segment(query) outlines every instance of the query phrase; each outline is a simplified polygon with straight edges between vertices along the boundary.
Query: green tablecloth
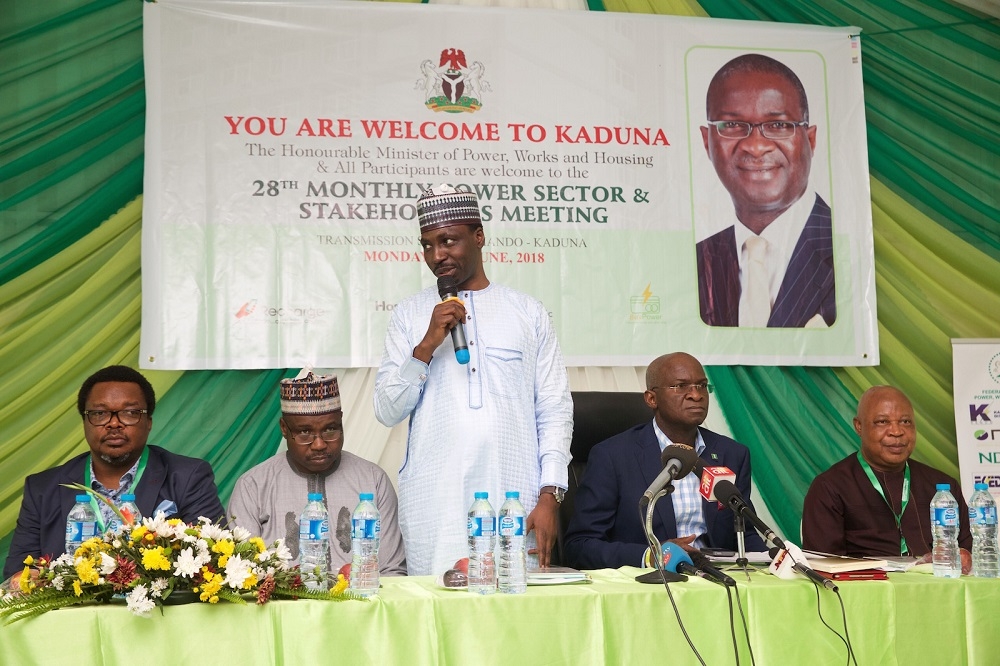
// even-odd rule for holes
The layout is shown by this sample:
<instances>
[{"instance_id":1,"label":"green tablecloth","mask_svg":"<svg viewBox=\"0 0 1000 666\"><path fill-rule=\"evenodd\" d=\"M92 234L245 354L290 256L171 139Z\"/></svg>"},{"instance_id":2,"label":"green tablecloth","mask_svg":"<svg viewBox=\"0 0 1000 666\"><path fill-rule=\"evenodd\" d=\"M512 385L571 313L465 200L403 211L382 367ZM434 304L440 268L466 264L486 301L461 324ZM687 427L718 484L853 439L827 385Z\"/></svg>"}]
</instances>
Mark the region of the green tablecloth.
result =
<instances>
[{"instance_id":1,"label":"green tablecloth","mask_svg":"<svg viewBox=\"0 0 1000 666\"><path fill-rule=\"evenodd\" d=\"M62 610L0 628L0 664L266 664L509 664L520 666L654 663L697 664L677 623L663 585L642 585L632 580L639 569L593 571L594 584L529 588L527 594L484 597L439 588L431 577L383 579L380 594L370 602L280 601L261 606L191 604L156 610L150 618L135 618L122 606L94 606ZM921 574L890 574L890 580L840 583L850 636L859 664L1000 664L1000 580L973 579L947 580ZM815 586L803 579L785 581L757 571L749 582L740 574L738 588L749 625L751 645L757 664L846 664L846 646L819 621ZM735 664L725 589L704 580L670 585L688 633L708 665ZM820 590L820 604L825 620L843 634L841 608L833 592ZM738 614L736 618L741 663L751 663Z\"/></svg>"}]
</instances>

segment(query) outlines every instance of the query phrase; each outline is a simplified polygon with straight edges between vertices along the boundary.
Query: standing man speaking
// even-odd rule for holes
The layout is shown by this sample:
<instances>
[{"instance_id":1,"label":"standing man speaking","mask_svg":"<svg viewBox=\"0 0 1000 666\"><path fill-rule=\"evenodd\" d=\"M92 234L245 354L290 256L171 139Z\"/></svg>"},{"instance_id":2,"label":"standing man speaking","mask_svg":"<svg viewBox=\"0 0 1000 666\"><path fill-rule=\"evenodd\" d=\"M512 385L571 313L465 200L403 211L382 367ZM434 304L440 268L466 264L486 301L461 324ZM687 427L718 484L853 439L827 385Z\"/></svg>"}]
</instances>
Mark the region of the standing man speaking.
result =
<instances>
[{"instance_id":1,"label":"standing man speaking","mask_svg":"<svg viewBox=\"0 0 1000 666\"><path fill-rule=\"evenodd\" d=\"M390 428L410 415L406 455L399 473L399 513L410 576L443 572L468 553L466 514L476 491L487 491L494 508L498 508L506 491L518 490L528 515L529 549L536 543L539 563L546 566L557 534L558 506L566 487L572 424L572 401L560 349L547 311L537 299L487 279L483 264L484 231L476 195L444 185L426 190L416 202L425 262L445 292L458 296L443 301L436 285L402 301L393 310L386 337L383 357L376 379L374 406L378 420ZM468 348L468 363L458 362L452 330L461 325Z\"/></svg>"}]
</instances>

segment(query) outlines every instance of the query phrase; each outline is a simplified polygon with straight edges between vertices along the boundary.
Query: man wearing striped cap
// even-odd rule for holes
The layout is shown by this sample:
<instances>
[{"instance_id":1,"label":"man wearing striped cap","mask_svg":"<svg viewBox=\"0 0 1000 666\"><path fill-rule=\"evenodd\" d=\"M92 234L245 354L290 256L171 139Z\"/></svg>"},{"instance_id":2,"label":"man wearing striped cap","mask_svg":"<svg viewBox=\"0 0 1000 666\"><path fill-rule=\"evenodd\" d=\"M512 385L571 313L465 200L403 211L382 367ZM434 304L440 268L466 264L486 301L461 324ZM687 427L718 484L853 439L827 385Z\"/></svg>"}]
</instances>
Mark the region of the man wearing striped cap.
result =
<instances>
[{"instance_id":1,"label":"man wearing striped cap","mask_svg":"<svg viewBox=\"0 0 1000 666\"><path fill-rule=\"evenodd\" d=\"M296 562L299 554L299 517L310 493L321 493L330 517L330 541L328 571L335 575L341 566L351 561L351 515L362 492L373 492L381 520L379 567L381 575L402 575L406 573L405 555L397 518L397 497L390 481L381 467L343 450L344 439L343 416L337 375L318 376L305 369L296 379L282 379L280 387L281 416L279 426L288 448L250 469L238 479L228 506L228 513L236 524L260 536L268 543L282 537Z\"/></svg>"},{"instance_id":2,"label":"man wearing striped cap","mask_svg":"<svg viewBox=\"0 0 1000 666\"><path fill-rule=\"evenodd\" d=\"M494 508L499 508L506 491L518 491L526 510L529 554L537 546L538 563L546 565L556 538L558 504L566 487L572 426L572 403L565 368L548 312L538 300L487 279L483 264L484 231L476 195L444 185L426 190L416 202L424 260L439 283L403 300L393 309L375 389L374 406L378 421L390 427L410 417L406 456L399 474L400 518L411 576L442 573L467 554L466 514L476 491L487 491ZM459 354L463 337L452 332L460 326L467 351Z\"/></svg>"}]
</instances>

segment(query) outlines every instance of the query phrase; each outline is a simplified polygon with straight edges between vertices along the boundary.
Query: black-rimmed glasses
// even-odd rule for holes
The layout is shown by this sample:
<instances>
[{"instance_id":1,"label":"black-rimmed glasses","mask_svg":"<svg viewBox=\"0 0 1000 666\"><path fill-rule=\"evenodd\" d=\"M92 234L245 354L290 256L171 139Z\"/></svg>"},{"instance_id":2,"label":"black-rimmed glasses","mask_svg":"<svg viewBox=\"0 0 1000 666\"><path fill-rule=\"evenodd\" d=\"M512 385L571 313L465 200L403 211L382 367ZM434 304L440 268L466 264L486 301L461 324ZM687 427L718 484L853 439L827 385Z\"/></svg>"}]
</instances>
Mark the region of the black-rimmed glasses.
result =
<instances>
[{"instance_id":1,"label":"black-rimmed glasses","mask_svg":"<svg viewBox=\"0 0 1000 666\"><path fill-rule=\"evenodd\" d=\"M798 127L805 127L809 125L808 121L771 121L760 123L751 123L743 121L707 121L709 125L714 126L720 137L731 139L744 139L750 136L754 128L760 128L762 134L766 139L779 140L791 138Z\"/></svg>"},{"instance_id":2,"label":"black-rimmed glasses","mask_svg":"<svg viewBox=\"0 0 1000 666\"><path fill-rule=\"evenodd\" d=\"M85 410L83 414L93 426L100 426L108 424L113 417L117 417L118 421L124 426L130 426L138 424L144 414L148 414L148 409L125 409L121 410Z\"/></svg>"},{"instance_id":3,"label":"black-rimmed glasses","mask_svg":"<svg viewBox=\"0 0 1000 666\"><path fill-rule=\"evenodd\" d=\"M655 391L661 389L666 389L678 394L685 395L692 391L696 391L705 394L710 394L714 392L714 386L706 382L698 383L680 383L675 385L665 386L657 386L651 387L647 390Z\"/></svg>"}]
</instances>

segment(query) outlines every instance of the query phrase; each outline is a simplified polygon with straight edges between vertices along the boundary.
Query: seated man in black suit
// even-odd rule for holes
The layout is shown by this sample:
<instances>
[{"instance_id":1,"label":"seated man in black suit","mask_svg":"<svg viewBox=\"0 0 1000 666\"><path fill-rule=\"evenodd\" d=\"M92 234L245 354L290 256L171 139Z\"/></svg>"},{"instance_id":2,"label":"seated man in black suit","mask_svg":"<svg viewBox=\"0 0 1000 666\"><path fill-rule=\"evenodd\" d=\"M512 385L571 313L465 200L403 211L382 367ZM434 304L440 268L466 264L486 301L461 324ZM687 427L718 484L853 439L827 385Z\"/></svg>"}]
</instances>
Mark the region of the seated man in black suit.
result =
<instances>
[{"instance_id":1,"label":"seated man in black suit","mask_svg":"<svg viewBox=\"0 0 1000 666\"><path fill-rule=\"evenodd\" d=\"M642 566L648 561L647 543L638 508L639 499L661 470L660 453L669 444L691 445L707 465L729 467L737 476L736 485L749 505L751 468L748 448L731 439L700 427L707 416L711 389L702 366L695 358L685 353L672 353L656 359L647 367L645 401L655 412L652 422L634 427L595 446L590 452L587 467L576 495L574 512L564 539L568 563L576 568L588 569ZM691 474L674 482L674 492L660 499L655 508L653 532L661 542L672 541L688 549L710 547L737 550L733 511L700 497L698 476ZM748 551L766 550L762 539L748 525L745 542Z\"/></svg>"},{"instance_id":2,"label":"seated man in black suit","mask_svg":"<svg viewBox=\"0 0 1000 666\"><path fill-rule=\"evenodd\" d=\"M194 522L202 516L217 520L224 516L210 465L203 460L173 454L160 447L145 444L152 427L155 396L152 386L142 374L127 366L111 366L100 370L85 380L78 394L78 406L90 452L76 456L64 464L26 478L21 506L4 571L5 579L20 571L26 556L59 555L64 551L67 515L74 504L77 491L61 484L83 484L118 504L122 494L134 494L136 504L143 516L152 516L158 508L169 517L177 517L186 522ZM114 514L106 504L95 500L91 503L98 509L98 531L102 533Z\"/></svg>"}]
</instances>

